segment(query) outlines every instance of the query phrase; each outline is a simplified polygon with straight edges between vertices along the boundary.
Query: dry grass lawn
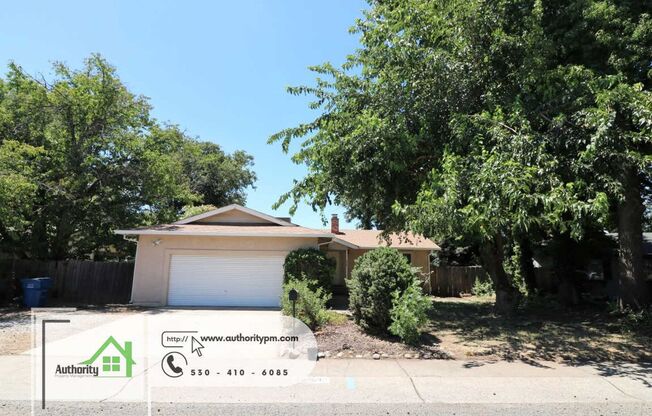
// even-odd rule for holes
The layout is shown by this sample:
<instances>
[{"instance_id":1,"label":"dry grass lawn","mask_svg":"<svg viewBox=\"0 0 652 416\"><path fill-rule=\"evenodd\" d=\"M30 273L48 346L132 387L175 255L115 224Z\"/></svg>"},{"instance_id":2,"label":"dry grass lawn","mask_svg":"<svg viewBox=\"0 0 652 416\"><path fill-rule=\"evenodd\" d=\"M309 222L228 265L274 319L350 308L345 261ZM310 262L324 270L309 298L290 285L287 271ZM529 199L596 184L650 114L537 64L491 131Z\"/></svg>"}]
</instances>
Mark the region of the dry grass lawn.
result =
<instances>
[{"instance_id":1,"label":"dry grass lawn","mask_svg":"<svg viewBox=\"0 0 652 416\"><path fill-rule=\"evenodd\" d=\"M331 356L352 357L358 356L367 357L376 352L396 357L412 354L429 355L433 358L443 358L483 362L503 360L540 361L553 361L573 364L610 362L614 361L627 362L652 361L652 334L623 331L620 319L594 307L588 307L566 310L551 302L525 308L511 317L504 317L493 314L493 298L433 298L433 306L430 323L418 347L405 346L396 338L375 336L364 333L349 319L327 325L316 334L321 351L329 351Z\"/></svg>"},{"instance_id":2,"label":"dry grass lawn","mask_svg":"<svg viewBox=\"0 0 652 416\"><path fill-rule=\"evenodd\" d=\"M429 333L438 339L440 347L455 359L496 360L541 360L574 363L617 361L635 362L642 361L652 361L652 337L648 334L625 331L618 317L609 315L606 311L589 307L574 309L564 309L551 302L521 310L512 317L503 317L493 314L493 298L434 298Z\"/></svg>"}]
</instances>

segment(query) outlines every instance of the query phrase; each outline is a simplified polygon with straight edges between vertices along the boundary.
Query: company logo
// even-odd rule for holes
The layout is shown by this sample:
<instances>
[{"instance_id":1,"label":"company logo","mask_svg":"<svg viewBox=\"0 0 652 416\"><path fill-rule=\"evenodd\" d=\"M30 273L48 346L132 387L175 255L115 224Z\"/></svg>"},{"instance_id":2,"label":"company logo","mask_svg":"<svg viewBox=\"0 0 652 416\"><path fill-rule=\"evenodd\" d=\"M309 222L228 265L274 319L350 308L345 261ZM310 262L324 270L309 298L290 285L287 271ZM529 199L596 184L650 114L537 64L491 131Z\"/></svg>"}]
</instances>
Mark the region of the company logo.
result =
<instances>
[{"instance_id":1,"label":"company logo","mask_svg":"<svg viewBox=\"0 0 652 416\"><path fill-rule=\"evenodd\" d=\"M109 336L106 340L89 359L76 365L57 365L55 375L87 376L100 377L121 377L132 378L132 368L136 364L132 357L132 341L127 341L122 345L116 341L115 337Z\"/></svg>"}]
</instances>

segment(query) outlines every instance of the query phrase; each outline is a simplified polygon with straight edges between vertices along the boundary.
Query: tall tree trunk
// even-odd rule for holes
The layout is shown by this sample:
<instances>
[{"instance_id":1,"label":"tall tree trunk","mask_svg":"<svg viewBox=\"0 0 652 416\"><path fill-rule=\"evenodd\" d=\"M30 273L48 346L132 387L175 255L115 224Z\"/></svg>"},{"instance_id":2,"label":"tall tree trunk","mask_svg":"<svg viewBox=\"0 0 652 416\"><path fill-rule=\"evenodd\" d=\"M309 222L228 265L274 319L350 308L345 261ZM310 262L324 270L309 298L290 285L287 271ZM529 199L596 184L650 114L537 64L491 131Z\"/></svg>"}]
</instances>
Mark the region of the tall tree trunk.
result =
<instances>
[{"instance_id":1,"label":"tall tree trunk","mask_svg":"<svg viewBox=\"0 0 652 416\"><path fill-rule=\"evenodd\" d=\"M618 206L617 212L618 224L619 266L619 289L621 306L628 306L639 309L649 304L649 297L647 291L643 259L642 219L644 210L641 194L641 182L635 169L631 167L625 170L622 183L624 188L624 199Z\"/></svg>"},{"instance_id":2,"label":"tall tree trunk","mask_svg":"<svg viewBox=\"0 0 652 416\"><path fill-rule=\"evenodd\" d=\"M529 240L525 237L521 237L519 240L520 253L519 262L519 266L526 286L529 294L532 295L537 288L537 284L535 271L533 263L533 251Z\"/></svg>"},{"instance_id":3,"label":"tall tree trunk","mask_svg":"<svg viewBox=\"0 0 652 416\"><path fill-rule=\"evenodd\" d=\"M576 255L577 249L577 242L571 238L568 234L563 234L556 237L556 248L554 251L553 262L554 272L559 283L557 295L560 303L567 306L577 305L580 300L580 293L578 287L578 283L576 275L577 263Z\"/></svg>"},{"instance_id":4,"label":"tall tree trunk","mask_svg":"<svg viewBox=\"0 0 652 416\"><path fill-rule=\"evenodd\" d=\"M518 293L511 281L504 268L504 254L503 237L498 235L491 241L482 244L480 248L480 255L484 267L493 281L496 295L495 311L500 314L509 314L513 312L518 302Z\"/></svg>"}]
</instances>

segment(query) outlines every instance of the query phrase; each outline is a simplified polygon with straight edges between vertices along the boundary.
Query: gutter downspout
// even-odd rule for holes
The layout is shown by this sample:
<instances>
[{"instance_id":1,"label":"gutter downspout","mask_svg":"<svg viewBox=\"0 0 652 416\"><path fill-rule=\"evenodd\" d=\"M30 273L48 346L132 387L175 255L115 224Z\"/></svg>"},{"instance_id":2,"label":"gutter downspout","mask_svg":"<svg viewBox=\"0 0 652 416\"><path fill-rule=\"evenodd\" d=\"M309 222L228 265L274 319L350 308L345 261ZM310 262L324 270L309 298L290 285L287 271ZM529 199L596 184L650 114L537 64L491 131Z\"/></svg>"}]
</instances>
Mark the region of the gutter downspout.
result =
<instances>
[{"instance_id":1,"label":"gutter downspout","mask_svg":"<svg viewBox=\"0 0 652 416\"><path fill-rule=\"evenodd\" d=\"M123 235L123 239L130 242L134 242L137 244L136 248L136 252L134 258L134 271L133 275L135 278L136 272L136 263L138 256L138 250L140 245L139 242L139 236L133 237L131 237L127 235ZM130 297L129 304L133 304L133 300L134 288L136 280L134 277L132 280L132 285Z\"/></svg>"},{"instance_id":2,"label":"gutter downspout","mask_svg":"<svg viewBox=\"0 0 652 416\"><path fill-rule=\"evenodd\" d=\"M428 294L432 296L432 279L431 272L432 274L431 267L431 258L434 252L432 249L428 254L428 268L427 279Z\"/></svg>"}]
</instances>

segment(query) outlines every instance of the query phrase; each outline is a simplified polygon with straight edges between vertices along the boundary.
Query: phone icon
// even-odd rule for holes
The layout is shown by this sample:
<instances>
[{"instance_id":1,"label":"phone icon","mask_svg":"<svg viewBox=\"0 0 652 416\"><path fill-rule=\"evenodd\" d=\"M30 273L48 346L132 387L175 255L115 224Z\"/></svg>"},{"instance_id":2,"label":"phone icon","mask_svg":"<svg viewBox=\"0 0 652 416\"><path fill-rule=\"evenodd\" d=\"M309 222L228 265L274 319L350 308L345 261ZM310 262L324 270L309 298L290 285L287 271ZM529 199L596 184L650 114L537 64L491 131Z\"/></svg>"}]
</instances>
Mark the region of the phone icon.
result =
<instances>
[{"instance_id":1,"label":"phone icon","mask_svg":"<svg viewBox=\"0 0 652 416\"><path fill-rule=\"evenodd\" d=\"M179 377L183 375L183 366L187 365L187 361L186 357L182 354L178 352L170 352L164 356L161 362L161 366L163 371L168 377L175 378Z\"/></svg>"},{"instance_id":2,"label":"phone icon","mask_svg":"<svg viewBox=\"0 0 652 416\"><path fill-rule=\"evenodd\" d=\"M169 367L174 373L178 374L182 374L183 372L182 368L178 367L173 364L174 360L174 356L169 354L166 360Z\"/></svg>"}]
</instances>

